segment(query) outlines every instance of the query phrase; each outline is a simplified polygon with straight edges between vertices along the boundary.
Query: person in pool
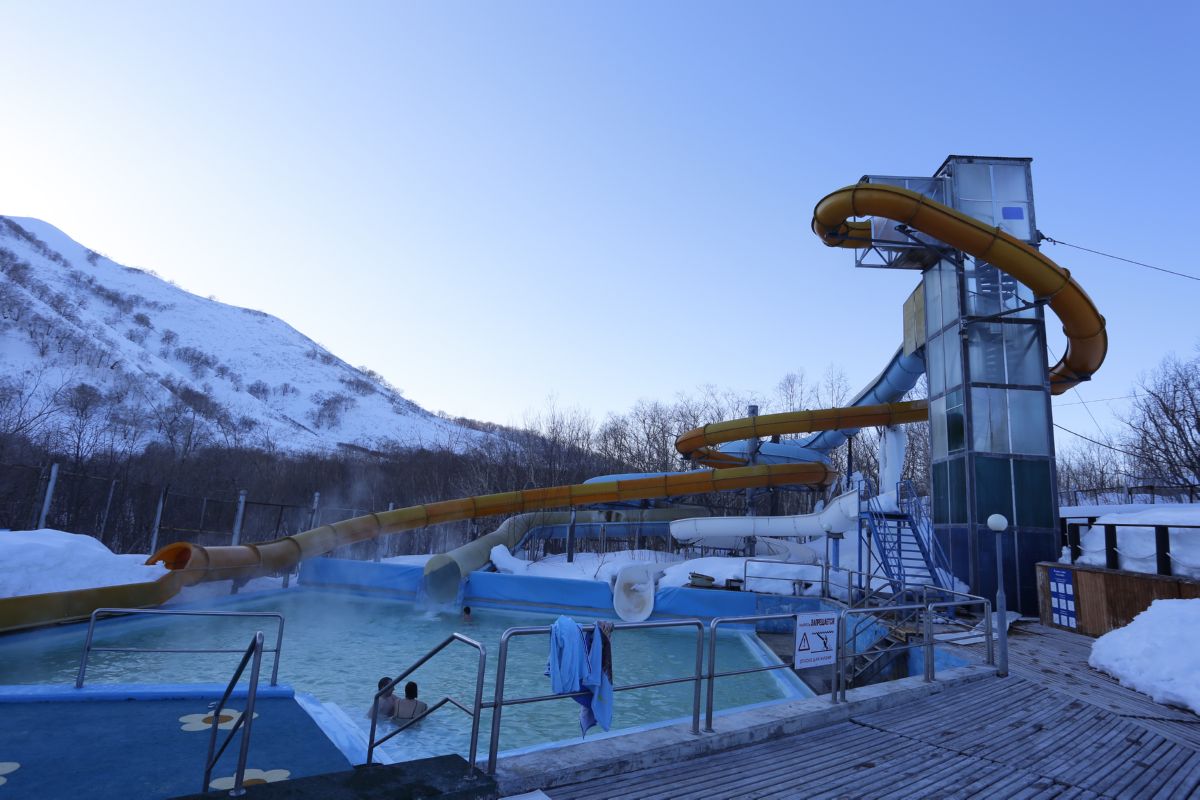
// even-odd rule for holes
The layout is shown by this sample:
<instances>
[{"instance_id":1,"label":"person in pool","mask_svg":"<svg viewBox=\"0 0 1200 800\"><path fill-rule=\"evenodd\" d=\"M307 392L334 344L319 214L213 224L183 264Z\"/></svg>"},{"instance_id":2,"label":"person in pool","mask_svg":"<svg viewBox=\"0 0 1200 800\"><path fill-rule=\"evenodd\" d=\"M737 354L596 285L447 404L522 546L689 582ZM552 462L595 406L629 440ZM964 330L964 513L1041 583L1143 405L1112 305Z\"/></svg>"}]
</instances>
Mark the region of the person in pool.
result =
<instances>
[{"instance_id":1,"label":"person in pool","mask_svg":"<svg viewBox=\"0 0 1200 800\"><path fill-rule=\"evenodd\" d=\"M416 682L410 681L405 686L405 698L396 700L395 707L391 716L392 720L401 728L409 726L427 710L427 704L418 700L418 686Z\"/></svg>"},{"instance_id":2,"label":"person in pool","mask_svg":"<svg viewBox=\"0 0 1200 800\"><path fill-rule=\"evenodd\" d=\"M377 684L377 690L382 690L388 686L387 692L380 697L378 701L378 714L380 719L386 719L392 717L395 713L399 700L394 694L394 687L388 687L392 680L387 677L381 677ZM366 717L371 718L374 708L368 710Z\"/></svg>"},{"instance_id":3,"label":"person in pool","mask_svg":"<svg viewBox=\"0 0 1200 800\"><path fill-rule=\"evenodd\" d=\"M470 606L464 606L462 610L462 622L465 624L472 624L472 614Z\"/></svg>"}]
</instances>

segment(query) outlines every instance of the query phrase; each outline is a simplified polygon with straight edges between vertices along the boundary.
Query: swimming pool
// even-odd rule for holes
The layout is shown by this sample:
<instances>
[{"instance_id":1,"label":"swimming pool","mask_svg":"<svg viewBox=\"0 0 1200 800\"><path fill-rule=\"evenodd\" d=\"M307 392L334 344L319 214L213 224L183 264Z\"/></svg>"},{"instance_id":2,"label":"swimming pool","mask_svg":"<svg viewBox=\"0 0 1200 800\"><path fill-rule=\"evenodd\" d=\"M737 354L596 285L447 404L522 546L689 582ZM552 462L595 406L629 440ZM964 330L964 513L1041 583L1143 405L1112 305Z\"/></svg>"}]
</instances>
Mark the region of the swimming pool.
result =
<instances>
[{"instance_id":1,"label":"swimming pool","mask_svg":"<svg viewBox=\"0 0 1200 800\"><path fill-rule=\"evenodd\" d=\"M300 588L241 598L221 610L279 611L287 618L278 681L338 706L365 732L369 726L366 714L379 677L397 675L455 630L484 643L489 653L485 701L492 698L500 634L508 627L551 624L557 615L476 608L473 622L465 626L457 613L424 612L407 602L346 592ZM97 624L94 646L156 648L209 647L243 648L255 629L263 629L271 646L274 626L259 619L192 617L164 619L160 617L113 620ZM99 652L89 659L87 683L225 683L236 664L238 656ZM0 684L72 683L87 626L84 625L0 638ZM619 685L692 674L695 656L695 633L682 629L619 631L613 637L614 682ZM499 750L503 751L579 739L578 704L569 700L506 707ZM445 707L385 745L386 753L398 760L455 752L466 754L469 742L469 718L451 707ZM617 693L613 721L613 731L687 717L691 715L691 683ZM447 694L469 706L473 696L477 651L456 643L411 676L420 685L420 697L430 704ZM548 650L547 636L515 637L510 644L505 690L506 698L550 693L549 680L544 675ZM783 670L719 679L715 695L717 710L808 693ZM731 632L722 634L718 661L723 671L763 664L764 650L748 636ZM485 754L490 712L483 712L481 749ZM264 682L269 674L269 664L264 662Z\"/></svg>"}]
</instances>

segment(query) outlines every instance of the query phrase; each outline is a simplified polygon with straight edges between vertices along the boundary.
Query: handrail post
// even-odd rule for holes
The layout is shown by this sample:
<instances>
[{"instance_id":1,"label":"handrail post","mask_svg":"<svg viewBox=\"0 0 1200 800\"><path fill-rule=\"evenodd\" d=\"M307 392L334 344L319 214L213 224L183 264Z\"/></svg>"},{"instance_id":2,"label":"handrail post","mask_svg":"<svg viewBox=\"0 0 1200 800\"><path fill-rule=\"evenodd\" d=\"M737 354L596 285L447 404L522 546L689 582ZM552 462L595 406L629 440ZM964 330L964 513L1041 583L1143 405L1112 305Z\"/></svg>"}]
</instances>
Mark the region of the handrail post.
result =
<instances>
[{"instance_id":1,"label":"handrail post","mask_svg":"<svg viewBox=\"0 0 1200 800\"><path fill-rule=\"evenodd\" d=\"M90 614L89 624L78 670L75 686L76 690L82 688L84 682L87 664L93 639L95 626L97 619L97 615L104 609L96 609Z\"/></svg>"},{"instance_id":2,"label":"handrail post","mask_svg":"<svg viewBox=\"0 0 1200 800\"><path fill-rule=\"evenodd\" d=\"M696 653L695 676L693 684L693 701L692 732L695 736L700 734L700 721L701 687L703 682L704 634L703 622L695 621L697 635L696 646Z\"/></svg>"},{"instance_id":3,"label":"handrail post","mask_svg":"<svg viewBox=\"0 0 1200 800\"><path fill-rule=\"evenodd\" d=\"M932 626L933 604L928 604L925 609L925 614L923 622L924 652L924 681L928 683L933 681L935 677L934 652Z\"/></svg>"},{"instance_id":4,"label":"handrail post","mask_svg":"<svg viewBox=\"0 0 1200 800\"><path fill-rule=\"evenodd\" d=\"M985 635L986 649L986 663L989 665L995 665L995 659L992 624L991 601L985 599L984 604Z\"/></svg>"},{"instance_id":5,"label":"handrail post","mask_svg":"<svg viewBox=\"0 0 1200 800\"><path fill-rule=\"evenodd\" d=\"M469 771L476 767L479 731L481 722L482 700L486 671L486 650L483 644L479 644L479 658L470 738L469 757Z\"/></svg>"},{"instance_id":6,"label":"handrail post","mask_svg":"<svg viewBox=\"0 0 1200 800\"><path fill-rule=\"evenodd\" d=\"M719 617L711 619L710 626L708 662L705 720L704 731L710 733L714 731L713 722L716 647L718 627L723 619Z\"/></svg>"},{"instance_id":7,"label":"handrail post","mask_svg":"<svg viewBox=\"0 0 1200 800\"><path fill-rule=\"evenodd\" d=\"M511 630L506 630L501 637L498 658L494 700L492 707L492 722L489 742L488 765L487 774L495 774L499 741L500 727L503 704L504 684L509 640L511 636Z\"/></svg>"},{"instance_id":8,"label":"handrail post","mask_svg":"<svg viewBox=\"0 0 1200 800\"><path fill-rule=\"evenodd\" d=\"M836 619L835 627L834 658L830 683L830 696L832 704L837 704L838 700L838 684L841 654L842 647L841 642L844 635L844 615L839 615Z\"/></svg>"},{"instance_id":9,"label":"handrail post","mask_svg":"<svg viewBox=\"0 0 1200 800\"><path fill-rule=\"evenodd\" d=\"M271 674L270 685L277 686L278 673L284 627L284 619L281 614L278 619L277 632L272 670Z\"/></svg>"},{"instance_id":10,"label":"handrail post","mask_svg":"<svg viewBox=\"0 0 1200 800\"><path fill-rule=\"evenodd\" d=\"M260 671L263 646L263 635L261 631L255 635L254 650L246 706L242 716L243 726L237 770L235 776L235 784L229 795L235 797L244 795L246 791L243 785L249 749L256 697Z\"/></svg>"}]
</instances>

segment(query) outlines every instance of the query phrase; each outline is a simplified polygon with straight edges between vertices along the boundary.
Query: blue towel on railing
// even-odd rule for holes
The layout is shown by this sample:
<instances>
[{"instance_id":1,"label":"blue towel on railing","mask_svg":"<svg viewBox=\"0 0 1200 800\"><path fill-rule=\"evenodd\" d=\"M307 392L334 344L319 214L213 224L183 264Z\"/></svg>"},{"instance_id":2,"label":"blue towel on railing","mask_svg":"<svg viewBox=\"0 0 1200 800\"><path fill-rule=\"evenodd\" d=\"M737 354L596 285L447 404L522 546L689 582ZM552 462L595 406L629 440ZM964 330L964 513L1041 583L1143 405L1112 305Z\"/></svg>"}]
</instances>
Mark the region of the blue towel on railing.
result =
<instances>
[{"instance_id":1,"label":"blue towel on railing","mask_svg":"<svg viewBox=\"0 0 1200 800\"><path fill-rule=\"evenodd\" d=\"M576 701L582 706L580 713L581 734L585 735L592 726L599 724L607 731L611 726L613 695L611 680L603 670L603 639L598 622L591 633L590 647L579 625L567 616L560 616L553 624L550 635L550 652L545 674L551 678L551 691L558 694L588 691L592 697L575 697Z\"/></svg>"}]
</instances>

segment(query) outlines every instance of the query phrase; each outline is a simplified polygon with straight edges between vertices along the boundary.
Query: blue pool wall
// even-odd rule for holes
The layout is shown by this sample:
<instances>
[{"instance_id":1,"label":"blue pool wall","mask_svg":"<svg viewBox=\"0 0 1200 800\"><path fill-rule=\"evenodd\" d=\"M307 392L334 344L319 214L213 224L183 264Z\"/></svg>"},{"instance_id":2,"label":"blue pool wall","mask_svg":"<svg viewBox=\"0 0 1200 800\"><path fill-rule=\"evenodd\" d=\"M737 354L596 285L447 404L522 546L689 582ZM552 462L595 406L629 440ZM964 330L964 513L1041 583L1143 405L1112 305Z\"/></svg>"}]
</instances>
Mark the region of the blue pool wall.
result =
<instances>
[{"instance_id":1,"label":"blue pool wall","mask_svg":"<svg viewBox=\"0 0 1200 800\"><path fill-rule=\"evenodd\" d=\"M555 609L565 613L615 619L612 593L606 582L475 571L469 575L462 596L463 605L518 611ZM657 592L653 618L748 616L822 610L825 606L819 598L760 595L755 593L665 586ZM421 565L378 563L319 557L302 562L299 580L305 586L339 588L382 593L400 599L417 600L424 576ZM760 623L758 630L783 633L792 630L787 619Z\"/></svg>"}]
</instances>

